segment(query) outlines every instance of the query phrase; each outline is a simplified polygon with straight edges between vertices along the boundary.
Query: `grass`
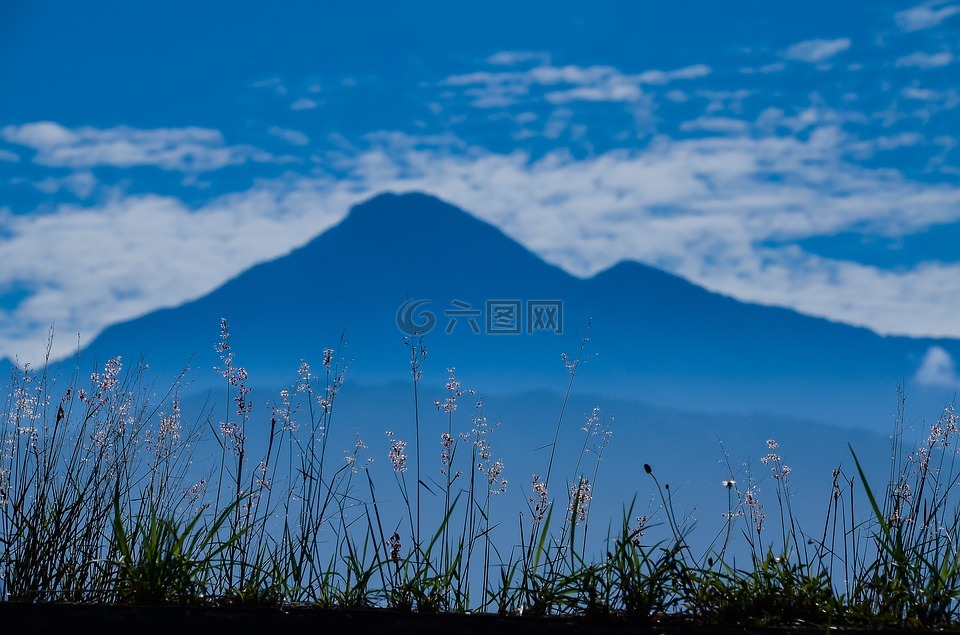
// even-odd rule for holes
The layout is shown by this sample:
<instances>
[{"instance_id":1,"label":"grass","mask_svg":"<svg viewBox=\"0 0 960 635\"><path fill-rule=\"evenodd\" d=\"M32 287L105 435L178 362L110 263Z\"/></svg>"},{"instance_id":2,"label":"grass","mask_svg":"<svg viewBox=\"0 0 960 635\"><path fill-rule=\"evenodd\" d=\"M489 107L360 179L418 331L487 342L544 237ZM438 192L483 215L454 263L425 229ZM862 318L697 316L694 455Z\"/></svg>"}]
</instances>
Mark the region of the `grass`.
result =
<instances>
[{"instance_id":1,"label":"grass","mask_svg":"<svg viewBox=\"0 0 960 635\"><path fill-rule=\"evenodd\" d=\"M118 357L87 379L76 371L62 390L46 370L15 370L0 413L0 591L6 601L241 606L311 605L332 608L382 608L435 613L492 612L517 615L615 616L640 622L675 614L717 624L945 627L957 626L960 591L956 451L959 417L948 406L924 443L909 449L903 435L902 401L889 480L881 490L868 481L853 447L854 474L835 469L823 523L812 533L803 532L791 509L790 472L772 439L761 461L776 484L776 509L766 509L757 501L755 480L726 480L727 514L712 546L696 554L690 546L691 524L675 512L676 495L650 465L643 466L660 505L651 517L635 515L636 497L607 528L599 550L590 508L610 430L596 412L583 427L573 468L562 480L556 473L564 411L588 338L566 362L570 376L544 472L532 475L526 507L518 512L515 539L506 541L504 464L494 453L495 428L483 415L483 400L462 386L451 368L444 398L431 404L446 416L447 429L439 437L440 471L425 468L426 444L438 441L421 435L423 341L409 338L414 435L411 458L406 440L387 431L388 482L376 481L362 440L346 451L330 446L345 369L337 349L325 350L317 373L304 361L293 384L269 405L269 422L255 420L247 373L236 361L224 320L219 343L223 412L200 411L189 421L181 411L184 374L158 398L142 364L126 370ZM465 432L459 432L465 400L475 405ZM738 560L730 544L741 536L748 549ZM198 460L211 447L213 460Z\"/></svg>"}]
</instances>

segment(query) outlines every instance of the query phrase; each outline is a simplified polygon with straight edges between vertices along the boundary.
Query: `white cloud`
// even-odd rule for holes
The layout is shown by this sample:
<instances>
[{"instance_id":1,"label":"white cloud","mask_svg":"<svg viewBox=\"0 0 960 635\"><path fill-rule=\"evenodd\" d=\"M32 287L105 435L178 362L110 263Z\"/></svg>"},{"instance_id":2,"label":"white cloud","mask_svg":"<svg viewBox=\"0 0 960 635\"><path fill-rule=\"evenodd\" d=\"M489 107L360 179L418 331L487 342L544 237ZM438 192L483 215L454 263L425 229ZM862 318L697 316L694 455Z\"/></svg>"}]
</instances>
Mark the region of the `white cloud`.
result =
<instances>
[{"instance_id":1,"label":"white cloud","mask_svg":"<svg viewBox=\"0 0 960 635\"><path fill-rule=\"evenodd\" d=\"M697 91L697 95L708 100L708 104L705 108L706 113L711 114L726 111L738 114L743 111L743 101L752 94L750 90L742 89L736 90L701 90Z\"/></svg>"},{"instance_id":2,"label":"white cloud","mask_svg":"<svg viewBox=\"0 0 960 635\"><path fill-rule=\"evenodd\" d=\"M562 104L574 101L615 102L629 102L638 101L642 96L642 91L638 85L613 79L601 85L593 86L582 86L566 90L549 92L544 96L548 101L555 104Z\"/></svg>"},{"instance_id":3,"label":"white cloud","mask_svg":"<svg viewBox=\"0 0 960 635\"><path fill-rule=\"evenodd\" d=\"M272 135L293 145L300 146L309 145L309 138L303 133L299 131L273 126L267 131Z\"/></svg>"},{"instance_id":4,"label":"white cloud","mask_svg":"<svg viewBox=\"0 0 960 635\"><path fill-rule=\"evenodd\" d=\"M944 51L934 54L930 54L922 52L916 52L899 58L896 62L896 66L901 67L913 67L925 69L940 67L950 64L954 58L953 54L949 51Z\"/></svg>"},{"instance_id":5,"label":"white cloud","mask_svg":"<svg viewBox=\"0 0 960 635\"><path fill-rule=\"evenodd\" d=\"M54 322L60 335L53 344L56 357L70 354L79 332L85 345L109 324L130 319L157 308L175 305L203 295L255 263L281 255L330 226L360 195L334 188L322 179L281 180L246 191L218 198L195 210L175 198L151 195L121 197L93 207L62 205L47 215L0 215L0 288L15 286L36 290L12 311L0 310L0 357L18 355L22 361L42 361L44 334Z\"/></svg>"},{"instance_id":6,"label":"white cloud","mask_svg":"<svg viewBox=\"0 0 960 635\"><path fill-rule=\"evenodd\" d=\"M917 85L904 87L900 92L901 96L910 100L925 102L923 108L912 114L925 120L929 119L930 115L936 112L951 110L960 106L960 92L955 88L940 91L923 88Z\"/></svg>"},{"instance_id":7,"label":"white cloud","mask_svg":"<svg viewBox=\"0 0 960 635\"><path fill-rule=\"evenodd\" d=\"M11 151L4 149L0 148L0 161L12 162L15 163L20 161L20 157L15 153Z\"/></svg>"},{"instance_id":8,"label":"white cloud","mask_svg":"<svg viewBox=\"0 0 960 635\"><path fill-rule=\"evenodd\" d=\"M960 377L957 373L956 365L950 354L940 346L932 346L926 352L914 377L915 381L920 385L926 387L960 388Z\"/></svg>"},{"instance_id":9,"label":"white cloud","mask_svg":"<svg viewBox=\"0 0 960 635\"><path fill-rule=\"evenodd\" d=\"M16 126L6 126L0 130L0 136L8 142L31 147L38 150L51 148L59 146L66 146L76 143L79 139L73 132L53 122L45 121Z\"/></svg>"},{"instance_id":10,"label":"white cloud","mask_svg":"<svg viewBox=\"0 0 960 635\"><path fill-rule=\"evenodd\" d=\"M709 66L702 64L698 64L671 71L651 70L639 74L635 77L641 84L664 84L679 80L687 80L700 78L708 75L713 71Z\"/></svg>"},{"instance_id":11,"label":"white cloud","mask_svg":"<svg viewBox=\"0 0 960 635\"><path fill-rule=\"evenodd\" d=\"M782 54L785 59L814 63L822 62L850 48L852 42L848 37L830 40L816 39L799 42L787 48Z\"/></svg>"},{"instance_id":12,"label":"white cloud","mask_svg":"<svg viewBox=\"0 0 960 635\"><path fill-rule=\"evenodd\" d=\"M291 110L297 111L304 110L309 110L317 108L320 104L316 101L312 99L306 98L301 98L294 101L291 105Z\"/></svg>"},{"instance_id":13,"label":"white cloud","mask_svg":"<svg viewBox=\"0 0 960 635\"><path fill-rule=\"evenodd\" d=\"M488 220L549 261L585 277L626 258L646 262L742 300L787 307L887 333L960 337L960 264L931 262L898 271L813 256L789 242L869 226L879 233L901 235L960 220L960 186L914 182L891 170L864 169L844 159L863 140L846 137L828 111L814 109L804 119L803 138L763 132L766 126L793 118L770 111L745 134L676 140L658 136L641 149L614 150L577 159L560 150L535 159L523 151L502 154L467 145L452 135L430 138L387 133L371 136L363 150L344 147L338 154L318 155L319 163L337 171L338 178L318 175L261 182L251 190L217 198L194 210L177 199L154 196L124 196L90 207L62 205L48 214L0 216L0 287L15 284L38 291L11 312L0 312L0 356L41 350L46 330L55 320L61 333L82 333L85 341L111 323L200 296L255 263L284 253L338 220L352 204L383 190L432 192ZM909 143L911 139L894 137L874 145ZM69 353L70 343L63 341L58 353ZM124 245L124 249L101 249L102 244Z\"/></svg>"},{"instance_id":14,"label":"white cloud","mask_svg":"<svg viewBox=\"0 0 960 635\"><path fill-rule=\"evenodd\" d=\"M848 151L851 155L861 159L869 158L875 155L877 151L888 151L906 147L910 147L922 144L925 140L922 134L914 132L904 132L894 135L882 136L862 141L857 141L850 143L847 147Z\"/></svg>"},{"instance_id":15,"label":"white cloud","mask_svg":"<svg viewBox=\"0 0 960 635\"><path fill-rule=\"evenodd\" d=\"M942 93L929 89L925 89L914 86L902 88L901 94L904 98L921 101L934 101L940 99Z\"/></svg>"},{"instance_id":16,"label":"white cloud","mask_svg":"<svg viewBox=\"0 0 960 635\"><path fill-rule=\"evenodd\" d=\"M167 170L198 172L214 170L230 165L253 161L265 162L273 159L272 155L248 146L225 146L221 133L216 130L195 127L142 130L123 126L106 129L87 127L69 129L52 122L38 122L15 126L0 128L0 137L8 142L29 147L36 151L34 162L46 166L85 169L103 165L118 167L154 166Z\"/></svg>"},{"instance_id":17,"label":"white cloud","mask_svg":"<svg viewBox=\"0 0 960 635\"><path fill-rule=\"evenodd\" d=\"M47 177L33 184L36 188L45 193L52 194L65 189L81 199L89 198L95 190L99 182L90 171L78 171L61 178L53 177Z\"/></svg>"},{"instance_id":18,"label":"white cloud","mask_svg":"<svg viewBox=\"0 0 960 635\"><path fill-rule=\"evenodd\" d=\"M550 60L550 54L545 52L521 51L503 51L494 54L487 58L487 63L491 65L504 66L513 66L524 62L535 61L541 64L549 64Z\"/></svg>"},{"instance_id":19,"label":"white cloud","mask_svg":"<svg viewBox=\"0 0 960 635\"><path fill-rule=\"evenodd\" d=\"M705 116L689 121L683 122L680 127L681 130L686 132L695 131L716 132L730 134L743 134L749 131L750 125L748 122L736 119L725 117L709 117Z\"/></svg>"},{"instance_id":20,"label":"white cloud","mask_svg":"<svg viewBox=\"0 0 960 635\"><path fill-rule=\"evenodd\" d=\"M785 69L786 65L782 62L776 62L757 67L743 67L738 71L743 74L755 74L753 73L769 74L779 72Z\"/></svg>"},{"instance_id":21,"label":"white cloud","mask_svg":"<svg viewBox=\"0 0 960 635\"><path fill-rule=\"evenodd\" d=\"M931 28L938 25L944 20L960 12L960 4L943 0L930 0L912 8L896 13L894 17L896 22L901 29L908 32Z\"/></svg>"},{"instance_id":22,"label":"white cloud","mask_svg":"<svg viewBox=\"0 0 960 635\"><path fill-rule=\"evenodd\" d=\"M559 104L576 101L613 102L637 102L643 99L642 85L661 85L680 80L693 80L710 74L712 68L701 64L668 71L650 70L637 74L626 74L611 66L555 66L545 63L528 70L518 71L483 71L447 77L444 81L444 85L468 87L464 92L474 98L473 106L480 108L497 108L512 105L530 94L536 89L546 91L543 97L552 103Z\"/></svg>"},{"instance_id":23,"label":"white cloud","mask_svg":"<svg viewBox=\"0 0 960 635\"><path fill-rule=\"evenodd\" d=\"M756 70L761 73L768 74L782 71L787 67L781 62L775 62L762 66Z\"/></svg>"},{"instance_id":24,"label":"white cloud","mask_svg":"<svg viewBox=\"0 0 960 635\"><path fill-rule=\"evenodd\" d=\"M287 94L288 90L281 79L277 77L270 78L255 82L252 87L262 89L271 90L279 95L283 95Z\"/></svg>"},{"instance_id":25,"label":"white cloud","mask_svg":"<svg viewBox=\"0 0 960 635\"><path fill-rule=\"evenodd\" d=\"M762 111L758 117L755 126L758 131L768 134L773 134L776 130L785 128L796 134L818 128L842 128L845 124L852 123L862 124L866 122L866 116L852 111L839 111L834 109L816 106L811 106L799 111L792 115L788 115L778 108L768 108Z\"/></svg>"}]
</instances>

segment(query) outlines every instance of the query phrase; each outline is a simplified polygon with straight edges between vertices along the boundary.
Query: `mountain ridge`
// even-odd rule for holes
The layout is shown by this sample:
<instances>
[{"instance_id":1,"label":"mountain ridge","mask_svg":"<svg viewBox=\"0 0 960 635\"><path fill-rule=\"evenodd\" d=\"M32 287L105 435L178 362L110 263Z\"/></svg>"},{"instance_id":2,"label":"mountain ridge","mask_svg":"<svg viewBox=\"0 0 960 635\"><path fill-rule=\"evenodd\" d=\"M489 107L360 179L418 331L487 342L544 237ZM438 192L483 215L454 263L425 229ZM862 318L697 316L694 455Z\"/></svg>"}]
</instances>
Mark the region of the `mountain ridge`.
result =
<instances>
[{"instance_id":1,"label":"mountain ridge","mask_svg":"<svg viewBox=\"0 0 960 635\"><path fill-rule=\"evenodd\" d=\"M384 193L354 207L341 222L284 256L253 266L201 298L109 327L83 350L85 359L143 354L157 371L177 373L191 357L199 368L216 366L220 318L226 316L239 362L248 366L252 377L275 386L288 381L303 357L318 359L324 349L345 340L352 373L371 383L391 381L409 372L409 353L396 321L405 302L423 300L419 308L434 314L435 328L423 336L430 360L424 371L439 376L454 365L495 390L503 387L556 388L566 374L559 353L575 354L589 323L589 371L579 383L599 394L652 396L654 405L686 408L699 400L722 411L791 412L800 417L834 421L888 414L899 384L908 383L925 351L935 343L960 356L960 342L878 335L871 330L804 315L786 308L750 304L703 288L673 274L638 262L624 261L589 278L578 278L548 263L492 225L448 203L423 193ZM560 300L563 330L532 332L531 301ZM517 334L492 333L487 302L515 302ZM943 390L930 402L942 405ZM912 393L925 394L922 387L911 385Z\"/></svg>"}]
</instances>

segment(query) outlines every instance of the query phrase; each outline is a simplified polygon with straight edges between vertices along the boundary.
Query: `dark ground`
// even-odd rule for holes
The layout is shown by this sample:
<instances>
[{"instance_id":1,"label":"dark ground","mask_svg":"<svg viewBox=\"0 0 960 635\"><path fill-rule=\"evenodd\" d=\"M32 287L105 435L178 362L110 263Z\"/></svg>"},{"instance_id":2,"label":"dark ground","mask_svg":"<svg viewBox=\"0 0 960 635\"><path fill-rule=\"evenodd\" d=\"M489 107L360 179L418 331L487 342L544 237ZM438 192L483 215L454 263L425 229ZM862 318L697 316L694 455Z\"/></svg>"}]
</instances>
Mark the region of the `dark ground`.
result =
<instances>
[{"instance_id":1,"label":"dark ground","mask_svg":"<svg viewBox=\"0 0 960 635\"><path fill-rule=\"evenodd\" d=\"M634 622L614 618L552 617L548 618L508 617L486 614L424 614L377 609L367 610L327 610L312 608L264 609L120 606L53 604L28 604L0 601L0 632L15 634L38 633L73 633L80 632L182 635L189 633L228 633L232 635L282 633L376 633L430 635L571 635L585 633L659 635L678 635L688 633L707 635L744 635L749 633L782 634L830 633L836 635L870 632L800 626L773 628L755 628L710 625L684 618L667 618L645 622Z\"/></svg>"}]
</instances>

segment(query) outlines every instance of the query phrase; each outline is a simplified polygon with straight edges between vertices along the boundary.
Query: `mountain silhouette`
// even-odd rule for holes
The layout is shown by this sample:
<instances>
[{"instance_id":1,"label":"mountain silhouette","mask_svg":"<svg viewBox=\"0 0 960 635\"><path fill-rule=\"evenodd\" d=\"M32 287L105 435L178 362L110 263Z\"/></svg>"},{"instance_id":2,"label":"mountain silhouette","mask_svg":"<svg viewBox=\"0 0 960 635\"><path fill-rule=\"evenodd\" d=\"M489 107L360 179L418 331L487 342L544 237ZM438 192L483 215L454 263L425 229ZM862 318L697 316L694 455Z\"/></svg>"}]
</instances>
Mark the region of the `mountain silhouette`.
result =
<instances>
[{"instance_id":1,"label":"mountain silhouette","mask_svg":"<svg viewBox=\"0 0 960 635\"><path fill-rule=\"evenodd\" d=\"M575 358L583 336L589 333L576 381L583 390L689 411L782 414L886 431L895 412L898 385L904 384L919 406L939 408L950 395L916 387L910 382L924 353L935 344L960 357L957 341L880 336L868 330L800 314L790 310L746 303L706 290L676 276L636 262L623 262L584 280L547 263L491 225L430 195L387 193L354 207L342 222L287 255L250 269L200 299L109 327L83 351L85 361L98 363L119 354L130 360L143 356L155 372L170 374L187 365L208 370L217 364L220 317L227 318L236 363L247 368L252 381L281 386L293 381L302 358L318 367L325 348L341 349L351 380L372 384L409 378L411 352L397 323L405 302L416 325L430 312L436 322L423 336L425 377L442 378L450 366L487 391L564 389L569 376L561 354ZM488 324L488 301L506 301L517 319ZM488 327L519 326L519 334L489 333Z\"/></svg>"}]
</instances>

